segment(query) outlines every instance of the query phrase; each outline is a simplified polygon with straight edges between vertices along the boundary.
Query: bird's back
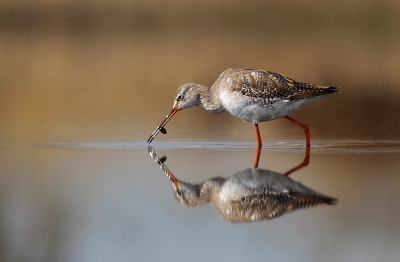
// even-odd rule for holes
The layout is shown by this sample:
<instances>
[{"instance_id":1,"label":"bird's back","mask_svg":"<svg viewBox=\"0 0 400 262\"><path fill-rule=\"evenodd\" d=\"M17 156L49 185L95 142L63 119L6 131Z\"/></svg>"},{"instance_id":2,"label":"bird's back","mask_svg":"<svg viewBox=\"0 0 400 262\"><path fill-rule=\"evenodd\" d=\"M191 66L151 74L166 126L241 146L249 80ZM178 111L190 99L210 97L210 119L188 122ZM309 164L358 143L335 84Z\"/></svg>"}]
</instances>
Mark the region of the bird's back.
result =
<instances>
[{"instance_id":1,"label":"bird's back","mask_svg":"<svg viewBox=\"0 0 400 262\"><path fill-rule=\"evenodd\" d=\"M229 68L222 73L214 85L223 85L226 87L222 87L250 98L260 99L264 99L266 103L271 103L283 100L291 100L309 98L317 96L326 95L339 92L337 87L319 86L294 80L281 74L271 71L253 69L236 67L234 68Z\"/></svg>"},{"instance_id":2,"label":"bird's back","mask_svg":"<svg viewBox=\"0 0 400 262\"><path fill-rule=\"evenodd\" d=\"M261 122L270 120L288 115L293 111L299 109L312 102L324 96L339 92L337 87L316 86L316 85L300 82L275 72L262 70L235 67L225 70L218 78L212 88L214 92L218 92L222 103L227 111L233 115L247 122Z\"/></svg>"},{"instance_id":3,"label":"bird's back","mask_svg":"<svg viewBox=\"0 0 400 262\"><path fill-rule=\"evenodd\" d=\"M219 200L218 204L212 203L219 214L226 220L233 223L250 222L278 217L295 210L310 207L326 204L330 205L336 203L336 199L321 194L293 180L289 177L272 171L260 169L247 169L237 173L229 178L223 185L219 194Z\"/></svg>"},{"instance_id":4,"label":"bird's back","mask_svg":"<svg viewBox=\"0 0 400 262\"><path fill-rule=\"evenodd\" d=\"M223 214L224 219L229 220L233 223L258 221L268 219L275 218L295 210L305 208L326 204L330 205L335 204L336 200L328 197L323 197L319 195L315 196L301 193L286 193L270 192L266 190L265 192L248 196L231 202L230 204L231 212L228 214Z\"/></svg>"}]
</instances>

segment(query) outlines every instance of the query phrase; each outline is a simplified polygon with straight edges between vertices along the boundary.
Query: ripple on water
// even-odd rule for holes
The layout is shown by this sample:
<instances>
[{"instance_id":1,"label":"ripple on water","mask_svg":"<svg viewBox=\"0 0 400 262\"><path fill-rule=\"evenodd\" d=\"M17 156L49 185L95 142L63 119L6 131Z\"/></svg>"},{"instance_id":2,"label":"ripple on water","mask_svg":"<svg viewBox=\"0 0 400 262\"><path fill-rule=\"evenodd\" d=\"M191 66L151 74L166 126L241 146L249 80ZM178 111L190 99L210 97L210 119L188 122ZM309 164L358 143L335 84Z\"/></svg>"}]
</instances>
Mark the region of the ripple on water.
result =
<instances>
[{"instance_id":1,"label":"ripple on water","mask_svg":"<svg viewBox=\"0 0 400 262\"><path fill-rule=\"evenodd\" d=\"M355 153L359 154L368 153L400 153L400 140L391 140L393 141L384 140L313 140L311 147L313 152L324 153ZM257 147L255 143L237 141L217 140L199 141L183 140L184 141L163 142L159 142L151 144L154 148L167 150L186 149L198 149L221 150L244 149L254 149ZM137 150L146 149L150 145L145 142L113 142L58 142L35 144L36 147L54 148L105 149L116 149ZM263 144L263 148L276 152L286 152L306 148L302 140L290 140L283 142L268 142Z\"/></svg>"}]
</instances>

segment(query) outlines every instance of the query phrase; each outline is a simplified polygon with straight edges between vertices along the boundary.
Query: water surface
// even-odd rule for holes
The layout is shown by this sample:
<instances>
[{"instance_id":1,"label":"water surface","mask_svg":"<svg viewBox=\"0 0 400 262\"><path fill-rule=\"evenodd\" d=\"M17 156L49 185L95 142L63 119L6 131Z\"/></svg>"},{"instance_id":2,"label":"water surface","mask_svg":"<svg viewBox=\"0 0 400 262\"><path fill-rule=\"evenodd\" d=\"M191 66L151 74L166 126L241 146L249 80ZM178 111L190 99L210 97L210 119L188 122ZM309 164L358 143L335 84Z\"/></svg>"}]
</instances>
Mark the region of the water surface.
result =
<instances>
[{"instance_id":1,"label":"water surface","mask_svg":"<svg viewBox=\"0 0 400 262\"><path fill-rule=\"evenodd\" d=\"M281 259L340 261L358 260L373 261L384 258L388 261L395 261L400 254L397 245L400 239L396 201L399 197L399 141L343 140L313 140L310 164L289 177L319 192L339 199L335 206L321 206L299 210L274 219L253 223L231 224L223 220L209 204L200 207L186 208L174 200L171 183L148 153L147 143L108 138L107 142L5 140L0 147L1 211L1 239L4 261L20 260L41 261L107 261L112 260L127 261L170 260L183 261L185 257L193 257L193 261L218 259L236 261L247 259ZM215 176L228 177L242 170L252 167L256 151L255 143L220 140L207 141L195 140L176 141L155 141L152 145L157 154L167 156L166 166L180 179L192 183L199 183ZM264 145L259 167L281 173L286 172L303 160L305 150L301 140L290 140L282 142L269 142Z\"/></svg>"}]
</instances>

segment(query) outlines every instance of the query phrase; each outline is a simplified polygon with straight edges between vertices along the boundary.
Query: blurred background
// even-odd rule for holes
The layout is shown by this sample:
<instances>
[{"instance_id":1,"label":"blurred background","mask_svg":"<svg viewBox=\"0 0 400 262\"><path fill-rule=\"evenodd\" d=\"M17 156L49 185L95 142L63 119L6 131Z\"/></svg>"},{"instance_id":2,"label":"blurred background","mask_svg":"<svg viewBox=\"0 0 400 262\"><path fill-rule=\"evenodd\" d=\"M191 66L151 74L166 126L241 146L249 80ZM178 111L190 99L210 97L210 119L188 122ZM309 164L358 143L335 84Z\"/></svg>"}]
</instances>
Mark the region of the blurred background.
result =
<instances>
[{"instance_id":1,"label":"blurred background","mask_svg":"<svg viewBox=\"0 0 400 262\"><path fill-rule=\"evenodd\" d=\"M0 4L0 137L47 137L52 136L111 135L136 136L144 132L148 135L171 108L174 91L185 82L193 82L211 86L222 71L233 66L272 70L300 81L341 87L342 94L331 97L296 114L318 132L326 132L335 137L391 138L400 136L399 122L391 114L399 110L400 78L400 3L394 0L308 1L223 1L136 1L119 0L113 1L44 0L26 1L4 0ZM195 128L210 129L234 127L244 131L250 128L234 118L214 116L194 108L186 120ZM275 121L264 128L273 129L286 121ZM177 127L182 123L176 116ZM326 119L321 126L316 124Z\"/></svg>"},{"instance_id":2,"label":"blurred background","mask_svg":"<svg viewBox=\"0 0 400 262\"><path fill-rule=\"evenodd\" d=\"M155 0L1 0L0 5L0 261L239 261L254 260L313 261L398 261L400 236L398 204L400 156L400 102L400 0L282 0L278 1L210 0L196 1L174 0L167 1ZM210 205L187 210L174 201L169 181L147 153L147 138L171 109L176 89L187 81L211 86L224 69L234 66L271 70L303 82L340 87L342 93L319 100L292 115L310 126L312 147L310 165L290 177L317 191L339 199L337 206L298 211L275 220L243 225L232 225L221 220ZM255 154L255 134L252 126L226 114L213 115L197 107L177 114L167 125L168 135L158 135L153 144L158 155L168 155L167 165L178 178L191 183L203 182L213 176L227 177L252 166ZM260 124L264 147L259 167L283 173L300 163L304 157L304 135L301 129L283 119Z\"/></svg>"}]
</instances>

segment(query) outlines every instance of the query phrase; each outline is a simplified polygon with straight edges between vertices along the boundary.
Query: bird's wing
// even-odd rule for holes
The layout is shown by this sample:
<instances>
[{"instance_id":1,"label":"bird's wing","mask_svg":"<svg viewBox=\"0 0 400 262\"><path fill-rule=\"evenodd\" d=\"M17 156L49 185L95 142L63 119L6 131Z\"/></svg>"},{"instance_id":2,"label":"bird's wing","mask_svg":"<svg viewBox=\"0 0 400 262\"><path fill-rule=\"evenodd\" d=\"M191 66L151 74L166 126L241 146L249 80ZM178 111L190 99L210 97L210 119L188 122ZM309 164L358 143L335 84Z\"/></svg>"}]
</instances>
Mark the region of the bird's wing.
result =
<instances>
[{"instance_id":1,"label":"bird's wing","mask_svg":"<svg viewBox=\"0 0 400 262\"><path fill-rule=\"evenodd\" d=\"M299 193L279 193L267 192L260 194L250 195L231 202L232 209L229 214L221 214L225 220L235 223L257 221L268 219L275 218L295 210L305 208L326 204L331 205L336 203L336 199L323 196L316 196Z\"/></svg>"},{"instance_id":2,"label":"bird's wing","mask_svg":"<svg viewBox=\"0 0 400 262\"><path fill-rule=\"evenodd\" d=\"M262 99L269 103L284 100L294 100L314 97L338 92L337 87L328 87L318 86L307 83L299 82L276 72L252 69L236 68L230 72L232 81L232 90L241 94L241 95L253 98Z\"/></svg>"},{"instance_id":3,"label":"bird's wing","mask_svg":"<svg viewBox=\"0 0 400 262\"><path fill-rule=\"evenodd\" d=\"M309 98L317 96L326 95L335 93L339 92L339 87L322 86L318 86L313 84L301 82L295 80L278 73L271 71L265 71L270 74L277 84L278 85L283 86L286 90L289 89L295 94L290 95L289 98L291 100Z\"/></svg>"}]
</instances>

